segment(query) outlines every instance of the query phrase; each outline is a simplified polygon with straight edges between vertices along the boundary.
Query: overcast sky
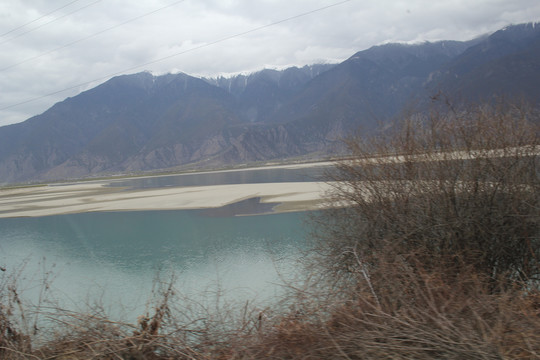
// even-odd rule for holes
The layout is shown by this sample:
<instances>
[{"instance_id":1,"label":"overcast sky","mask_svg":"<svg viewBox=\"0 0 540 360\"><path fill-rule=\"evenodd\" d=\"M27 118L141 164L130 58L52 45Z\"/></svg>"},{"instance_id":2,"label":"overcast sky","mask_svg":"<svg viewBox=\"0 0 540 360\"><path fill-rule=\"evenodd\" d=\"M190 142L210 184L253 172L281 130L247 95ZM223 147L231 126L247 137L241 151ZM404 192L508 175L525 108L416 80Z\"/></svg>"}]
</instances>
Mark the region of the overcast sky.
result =
<instances>
[{"instance_id":1,"label":"overcast sky","mask_svg":"<svg viewBox=\"0 0 540 360\"><path fill-rule=\"evenodd\" d=\"M324 62L339 62L359 51L381 43L447 40L468 40L482 34L493 32L507 25L540 20L540 1L535 0L306 0L11 0L0 0L0 90L0 126L22 121L44 111L55 103L102 83L114 75L150 71L155 74L182 72L197 76L215 76L254 71L264 68L278 68Z\"/></svg>"}]
</instances>

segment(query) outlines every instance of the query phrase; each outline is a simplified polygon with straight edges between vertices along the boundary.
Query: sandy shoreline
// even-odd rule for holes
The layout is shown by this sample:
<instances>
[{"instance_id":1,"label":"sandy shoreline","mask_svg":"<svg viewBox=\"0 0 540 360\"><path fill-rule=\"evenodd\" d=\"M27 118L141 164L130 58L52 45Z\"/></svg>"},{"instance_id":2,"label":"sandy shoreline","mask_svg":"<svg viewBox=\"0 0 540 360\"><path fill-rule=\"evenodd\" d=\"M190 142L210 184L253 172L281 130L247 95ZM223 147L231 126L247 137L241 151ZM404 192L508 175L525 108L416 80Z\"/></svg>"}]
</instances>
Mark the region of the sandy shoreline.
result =
<instances>
[{"instance_id":1,"label":"sandy shoreline","mask_svg":"<svg viewBox=\"0 0 540 360\"><path fill-rule=\"evenodd\" d=\"M324 204L325 192L331 187L323 182L290 182L196 186L184 186L146 189L131 189L109 186L112 183L129 179L156 177L178 176L184 174L171 174L169 175L158 175L69 182L39 186L0 189L0 218L19 217L34 217L87 212L203 209L217 208L254 198L259 198L261 203L270 203L277 204L272 211L276 213L280 212L312 210L321 208ZM280 165L271 165L259 167L211 171L189 172L185 174L202 174L273 169L291 169L324 166L331 166L334 162L323 162Z\"/></svg>"},{"instance_id":2,"label":"sandy shoreline","mask_svg":"<svg viewBox=\"0 0 540 360\"><path fill-rule=\"evenodd\" d=\"M276 164L268 163L267 165L235 168L228 169L208 170L203 170L189 171L166 174L158 174L136 175L124 174L106 179L108 182L121 181L128 179L140 179L158 177L172 177L186 175L191 175L214 174L235 172L264 170L281 169L302 169L306 168L329 167L335 165L338 161L319 161L315 162L282 164ZM101 182L104 180L94 180L88 179L83 182Z\"/></svg>"},{"instance_id":3,"label":"sandy shoreline","mask_svg":"<svg viewBox=\"0 0 540 360\"><path fill-rule=\"evenodd\" d=\"M329 185L321 182L303 182L244 184L201 186L173 187L139 190L131 190L122 188L106 187L111 181L98 181L90 183L77 183L13 189L0 190L0 218L13 217L32 217L98 211L174 210L185 209L194 209L217 208L251 198L260 198L261 203L280 203L275 207L274 212L309 210L320 208L323 202L325 191L329 189Z\"/></svg>"},{"instance_id":4,"label":"sandy shoreline","mask_svg":"<svg viewBox=\"0 0 540 360\"><path fill-rule=\"evenodd\" d=\"M41 216L96 211L122 211L192 209L217 208L252 198L260 198L261 203L278 203L272 210L276 212L309 210L321 208L324 204L325 193L332 188L328 183L319 182L266 183L199 186L171 187L154 189L136 190L106 186L114 182L137 178L164 176L176 176L184 174L169 174L171 175L152 175L137 177L116 178L105 180L95 180L31 187L0 189L0 217ZM425 161L467 159L482 157L531 156L540 155L540 146L522 146L509 148L470 152L462 151L415 155L412 161ZM326 161L322 162L263 166L259 167L195 172L186 174L198 174L243 171L254 171L268 169L291 169L334 165L337 162ZM378 164L401 163L412 159L399 155L395 156L383 156L360 160L356 165L369 163Z\"/></svg>"}]
</instances>

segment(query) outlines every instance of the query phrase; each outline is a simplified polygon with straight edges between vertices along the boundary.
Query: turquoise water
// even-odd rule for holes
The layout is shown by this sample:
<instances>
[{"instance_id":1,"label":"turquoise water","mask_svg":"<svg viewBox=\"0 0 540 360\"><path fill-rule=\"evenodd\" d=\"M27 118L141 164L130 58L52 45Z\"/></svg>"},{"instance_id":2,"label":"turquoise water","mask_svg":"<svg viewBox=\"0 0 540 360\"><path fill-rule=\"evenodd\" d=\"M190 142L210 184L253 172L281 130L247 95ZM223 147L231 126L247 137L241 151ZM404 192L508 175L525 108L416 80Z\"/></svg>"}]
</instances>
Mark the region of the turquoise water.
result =
<instances>
[{"instance_id":1,"label":"turquoise water","mask_svg":"<svg viewBox=\"0 0 540 360\"><path fill-rule=\"evenodd\" d=\"M306 213L295 213L247 216L227 216L226 212L210 212L201 210L157 211L88 213L32 218L16 218L0 219L0 266L7 270L1 274L12 274L20 270L19 288L29 301L38 298L46 273L51 281L48 293L65 308L81 311L96 303L114 315L132 317L143 312L158 273L165 280L174 274L176 288L186 297L206 296L217 289L225 290L224 295L239 301L254 300L266 302L281 291L281 276L292 274L301 249L305 248L307 230L304 224Z\"/></svg>"}]
</instances>

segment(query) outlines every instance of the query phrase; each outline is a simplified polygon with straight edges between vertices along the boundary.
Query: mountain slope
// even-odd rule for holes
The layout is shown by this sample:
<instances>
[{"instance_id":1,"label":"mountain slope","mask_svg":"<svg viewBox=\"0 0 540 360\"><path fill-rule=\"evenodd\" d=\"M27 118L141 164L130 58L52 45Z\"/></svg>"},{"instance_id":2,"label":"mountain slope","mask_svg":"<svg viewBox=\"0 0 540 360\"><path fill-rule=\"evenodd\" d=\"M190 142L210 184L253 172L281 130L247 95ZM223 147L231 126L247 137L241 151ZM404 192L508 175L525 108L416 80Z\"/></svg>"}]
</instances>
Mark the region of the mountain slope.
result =
<instances>
[{"instance_id":1,"label":"mountain slope","mask_svg":"<svg viewBox=\"0 0 540 360\"><path fill-rule=\"evenodd\" d=\"M253 74L213 79L199 79L182 73L159 76L143 73L115 77L99 86L56 104L44 113L19 124L0 127L0 183L71 178L125 172L136 172L172 168L189 164L208 167L298 156L323 156L341 152L341 138L360 128L364 132L374 131L398 116L411 104L420 112L428 103L431 95L443 93L452 100L463 98L469 100L488 99L494 95L524 96L538 105L540 97L540 28L531 23L506 28L491 35L466 42L448 41L410 45L402 44L386 44L358 52L340 64L297 67L281 70L263 70Z\"/></svg>"},{"instance_id":2,"label":"mountain slope","mask_svg":"<svg viewBox=\"0 0 540 360\"><path fill-rule=\"evenodd\" d=\"M494 33L478 44L469 48L465 52L448 63L432 76L428 88L443 92L452 98L476 101L487 100L495 95L507 95L526 98L530 101L537 103L540 98L540 88L536 85L540 83L540 27L533 23L507 27Z\"/></svg>"},{"instance_id":3,"label":"mountain slope","mask_svg":"<svg viewBox=\"0 0 540 360\"><path fill-rule=\"evenodd\" d=\"M332 64L317 64L315 65L305 66L301 68L295 67L288 68L282 71L267 69L248 75L240 75L229 78L205 79L210 83L226 90L235 97L238 103L238 110L243 119L251 123L262 122L267 122L269 118L285 104L311 80L326 71L336 66Z\"/></svg>"},{"instance_id":4,"label":"mountain slope","mask_svg":"<svg viewBox=\"0 0 540 360\"><path fill-rule=\"evenodd\" d=\"M149 151L181 141L196 142L210 131L216 132L222 127L239 122L231 108L234 100L229 94L198 79L183 74L155 77L147 73L116 77L97 87L57 104L43 114L25 122L0 129L1 156L0 169L4 181L20 180L31 174L43 178L53 178L79 176L106 171L121 171L125 169L125 162L138 155L143 148Z\"/></svg>"},{"instance_id":5,"label":"mountain slope","mask_svg":"<svg viewBox=\"0 0 540 360\"><path fill-rule=\"evenodd\" d=\"M348 134L359 127L364 131L373 130L386 120L395 116L408 104L419 98L426 97L423 85L430 74L462 52L473 42L444 41L436 43L425 43L416 45L390 44L374 47L357 53L345 61L312 80L289 104L274 115L273 121L281 123L293 123L295 128L304 129L312 136L332 142Z\"/></svg>"}]
</instances>

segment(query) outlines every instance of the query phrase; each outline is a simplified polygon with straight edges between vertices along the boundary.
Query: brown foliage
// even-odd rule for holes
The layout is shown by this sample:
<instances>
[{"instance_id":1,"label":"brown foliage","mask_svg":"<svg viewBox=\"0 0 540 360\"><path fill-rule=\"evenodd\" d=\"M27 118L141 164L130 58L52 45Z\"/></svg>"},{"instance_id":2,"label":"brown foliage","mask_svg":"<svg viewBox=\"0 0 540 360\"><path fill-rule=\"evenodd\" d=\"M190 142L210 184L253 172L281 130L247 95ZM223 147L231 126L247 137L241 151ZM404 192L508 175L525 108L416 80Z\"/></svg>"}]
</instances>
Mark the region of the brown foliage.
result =
<instances>
[{"instance_id":1,"label":"brown foliage","mask_svg":"<svg viewBox=\"0 0 540 360\"><path fill-rule=\"evenodd\" d=\"M340 164L334 174L333 208L317 218L318 256L314 256L306 278L300 284L291 284L291 295L273 309L256 309L250 306L217 306L217 313L204 308L189 309L184 302L176 302L172 281L160 290L151 314L140 317L136 325L109 321L106 316L69 313L57 309L45 314L58 325L46 341L32 344L34 326L24 326L24 309L13 282L0 283L0 358L8 360L37 359L145 359L150 360L185 359L540 359L540 281L539 166L538 117L536 113L513 105L498 104L409 119L393 131L375 139L351 139L348 143L354 156ZM17 310L22 321L14 321Z\"/></svg>"},{"instance_id":2,"label":"brown foliage","mask_svg":"<svg viewBox=\"0 0 540 360\"><path fill-rule=\"evenodd\" d=\"M329 267L338 272L348 272L350 266L355 266L357 256L361 258L363 266L375 266L381 250L389 251L406 256L413 253L425 267L445 262L457 271L461 263L472 265L476 271L486 274L495 279L501 275L511 279L540 280L540 144L539 131L540 117L537 112L519 106L502 104L495 105L481 105L464 110L445 113L433 113L426 117L411 117L381 136L369 139L353 138L347 141L353 155L351 159L341 162L334 173L330 174L334 184L333 200L335 208L320 217L316 235L322 240L324 257Z\"/></svg>"},{"instance_id":3,"label":"brown foliage","mask_svg":"<svg viewBox=\"0 0 540 360\"><path fill-rule=\"evenodd\" d=\"M380 260L378 268L367 276L361 271L353 272L355 286L336 287L331 294L316 284L296 292L292 302L294 311L277 313L267 317L253 311L232 327L233 323L208 325L205 321L177 322L172 313L165 311L165 301L158 305L153 316L141 319L137 325L115 323L101 317L76 314L56 314L57 334L47 342L33 349L21 346L15 341L7 342L2 334L2 359L146 359L150 360L179 359L381 359L531 359L540 358L540 292L536 289L524 289L501 281L497 292L492 292L492 281L484 275L475 273L469 268L451 281L439 271L424 270L420 265L414 268L399 258L389 257ZM160 325L150 332L152 322Z\"/></svg>"},{"instance_id":4,"label":"brown foliage","mask_svg":"<svg viewBox=\"0 0 540 360\"><path fill-rule=\"evenodd\" d=\"M336 290L335 296L305 297L301 303L295 303L303 309L284 317L267 329L254 343L239 349L238 358L283 359L510 359L540 359L540 293L536 290L525 291L519 287L508 287L506 283L499 283L498 292L493 293L491 279L475 273L469 268L451 281L439 271L427 271L419 267L414 270L407 262L391 259L381 259L378 268L367 277L360 271L353 274L356 284L354 288L347 286Z\"/></svg>"}]
</instances>

